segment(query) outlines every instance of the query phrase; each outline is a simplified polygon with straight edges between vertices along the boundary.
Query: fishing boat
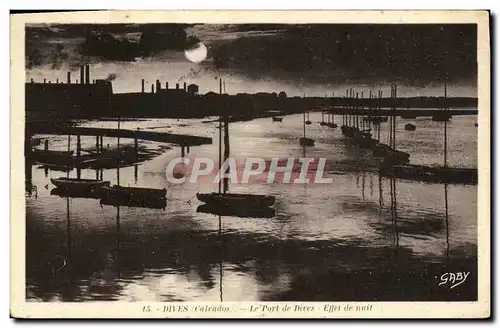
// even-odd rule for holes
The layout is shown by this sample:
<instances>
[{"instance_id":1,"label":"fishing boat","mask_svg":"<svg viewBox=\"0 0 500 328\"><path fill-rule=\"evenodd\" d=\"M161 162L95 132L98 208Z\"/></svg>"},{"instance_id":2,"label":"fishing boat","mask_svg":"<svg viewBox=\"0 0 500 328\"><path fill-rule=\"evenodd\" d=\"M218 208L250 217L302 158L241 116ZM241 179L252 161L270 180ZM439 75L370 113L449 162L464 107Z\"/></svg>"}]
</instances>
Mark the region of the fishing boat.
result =
<instances>
[{"instance_id":1,"label":"fishing boat","mask_svg":"<svg viewBox=\"0 0 500 328\"><path fill-rule=\"evenodd\" d=\"M211 214L225 216L231 216L245 218L272 218L276 216L276 212L274 208L270 207L261 207L255 206L254 208L250 207L232 206L228 207L220 206L216 206L209 204L203 204L197 207L197 212L200 213Z\"/></svg>"},{"instance_id":2,"label":"fishing boat","mask_svg":"<svg viewBox=\"0 0 500 328\"><path fill-rule=\"evenodd\" d=\"M244 194L232 193L221 193L213 192L204 194L197 193L197 199L205 203L215 205L221 208L249 208L247 207L253 208L268 207L273 206L275 202L275 196L261 195Z\"/></svg>"},{"instance_id":3,"label":"fishing boat","mask_svg":"<svg viewBox=\"0 0 500 328\"><path fill-rule=\"evenodd\" d=\"M306 125L309 125L313 122L310 121L309 114L309 110L307 113L307 120L305 122Z\"/></svg>"},{"instance_id":4,"label":"fishing boat","mask_svg":"<svg viewBox=\"0 0 500 328\"><path fill-rule=\"evenodd\" d=\"M139 198L149 197L158 198L166 198L166 188L160 189L151 188L133 187L127 187L123 186L115 185L111 187L109 185L101 188L102 196L104 198L122 198L126 199Z\"/></svg>"},{"instance_id":5,"label":"fishing boat","mask_svg":"<svg viewBox=\"0 0 500 328\"><path fill-rule=\"evenodd\" d=\"M435 115L432 117L432 121L441 122L448 122L450 119L451 118L450 115L438 114L439 115Z\"/></svg>"},{"instance_id":6,"label":"fishing boat","mask_svg":"<svg viewBox=\"0 0 500 328\"><path fill-rule=\"evenodd\" d=\"M100 203L103 205L135 207L161 209L165 209L167 204L166 189L161 190L145 188L137 188L122 187L118 188L103 188L101 191L101 198Z\"/></svg>"},{"instance_id":7,"label":"fishing boat","mask_svg":"<svg viewBox=\"0 0 500 328\"><path fill-rule=\"evenodd\" d=\"M53 156L57 156L66 157L73 156L74 151L62 151L48 150L44 150L37 149L33 150L33 153L38 155Z\"/></svg>"},{"instance_id":8,"label":"fishing boat","mask_svg":"<svg viewBox=\"0 0 500 328\"><path fill-rule=\"evenodd\" d=\"M422 181L426 182L445 183L477 184L477 169L467 168L453 168L440 166L436 167L410 164L390 164L386 165L381 165L379 173L384 176L397 177L397 178Z\"/></svg>"},{"instance_id":9,"label":"fishing boat","mask_svg":"<svg viewBox=\"0 0 500 328\"><path fill-rule=\"evenodd\" d=\"M100 188L96 189L87 190L81 189L66 189L58 187L53 189L52 189L50 193L52 195L58 196L62 198L80 198L95 199L99 199L100 197Z\"/></svg>"},{"instance_id":10,"label":"fishing boat","mask_svg":"<svg viewBox=\"0 0 500 328\"><path fill-rule=\"evenodd\" d=\"M232 193L226 192L228 188L226 184L223 193L221 189L222 186L219 178L218 192L206 193L197 193L196 195L198 200L215 208L221 211L237 208L256 209L264 207L268 207L274 205L275 197L273 196L254 194L248 194ZM222 141L224 138L224 159L229 158L230 151L229 146L229 129L227 116L224 115L224 119L220 115L219 134L219 171L221 170L222 164ZM220 92L222 95L222 81L220 78ZM222 124L224 127L224 136L222 132Z\"/></svg>"},{"instance_id":11,"label":"fishing boat","mask_svg":"<svg viewBox=\"0 0 500 328\"><path fill-rule=\"evenodd\" d=\"M303 146L314 146L315 142L314 139L306 137L306 125L307 123L305 113L303 115L303 138L302 136L299 140L300 145Z\"/></svg>"},{"instance_id":12,"label":"fishing boat","mask_svg":"<svg viewBox=\"0 0 500 328\"><path fill-rule=\"evenodd\" d=\"M410 123L407 123L405 126L405 130L410 131L414 131L416 130L416 126Z\"/></svg>"},{"instance_id":13,"label":"fishing boat","mask_svg":"<svg viewBox=\"0 0 500 328\"><path fill-rule=\"evenodd\" d=\"M68 190L83 190L89 191L99 189L104 187L109 186L110 182L101 180L93 179L84 179L74 178L62 177L60 178L51 178L51 181L56 187Z\"/></svg>"},{"instance_id":14,"label":"fishing boat","mask_svg":"<svg viewBox=\"0 0 500 328\"><path fill-rule=\"evenodd\" d=\"M272 117L272 121L275 122L282 122L283 120L283 118L281 117Z\"/></svg>"}]
</instances>

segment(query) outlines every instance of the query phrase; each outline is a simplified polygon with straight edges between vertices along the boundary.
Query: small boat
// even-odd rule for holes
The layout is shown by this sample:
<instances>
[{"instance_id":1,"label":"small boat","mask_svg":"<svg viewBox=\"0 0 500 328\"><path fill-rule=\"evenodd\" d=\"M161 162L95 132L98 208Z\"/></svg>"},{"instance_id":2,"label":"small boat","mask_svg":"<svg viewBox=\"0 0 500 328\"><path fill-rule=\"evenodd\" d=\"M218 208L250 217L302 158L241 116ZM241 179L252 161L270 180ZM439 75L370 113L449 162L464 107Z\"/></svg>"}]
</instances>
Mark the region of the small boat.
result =
<instances>
[{"instance_id":1,"label":"small boat","mask_svg":"<svg viewBox=\"0 0 500 328\"><path fill-rule=\"evenodd\" d=\"M74 167L70 165L65 165L55 164L49 163L39 162L42 168L46 168L53 171L66 172L72 171Z\"/></svg>"},{"instance_id":2,"label":"small boat","mask_svg":"<svg viewBox=\"0 0 500 328\"><path fill-rule=\"evenodd\" d=\"M436 115L432 117L432 121L441 122L447 122L449 121L451 117L448 115L438 114L440 115Z\"/></svg>"},{"instance_id":3,"label":"small boat","mask_svg":"<svg viewBox=\"0 0 500 328\"><path fill-rule=\"evenodd\" d=\"M83 189L66 189L58 187L51 190L50 194L58 196L62 198L67 198L65 197L74 198L78 198L99 199L100 197L100 189L85 190Z\"/></svg>"},{"instance_id":4,"label":"small boat","mask_svg":"<svg viewBox=\"0 0 500 328\"><path fill-rule=\"evenodd\" d=\"M387 122L389 118L385 117L378 116L374 117L370 116L368 117L364 117L363 120L367 122L368 121L370 121L375 124L379 124L383 122Z\"/></svg>"},{"instance_id":5,"label":"small boat","mask_svg":"<svg viewBox=\"0 0 500 328\"><path fill-rule=\"evenodd\" d=\"M336 128L339 126L335 123L327 122L326 125L327 126L331 128Z\"/></svg>"},{"instance_id":6,"label":"small boat","mask_svg":"<svg viewBox=\"0 0 500 328\"><path fill-rule=\"evenodd\" d=\"M308 119L305 123L306 125L310 125L312 122L309 120Z\"/></svg>"},{"instance_id":7,"label":"small boat","mask_svg":"<svg viewBox=\"0 0 500 328\"><path fill-rule=\"evenodd\" d=\"M328 126L328 123L323 121L319 123L321 127L322 126Z\"/></svg>"},{"instance_id":8,"label":"small boat","mask_svg":"<svg viewBox=\"0 0 500 328\"><path fill-rule=\"evenodd\" d=\"M88 179L68 178L62 177L60 178L51 178L51 181L56 187L68 190L82 190L87 191L96 190L106 186L109 186L110 182L101 180L93 179Z\"/></svg>"},{"instance_id":9,"label":"small boat","mask_svg":"<svg viewBox=\"0 0 500 328\"><path fill-rule=\"evenodd\" d=\"M416 130L416 126L410 123L409 123L405 125L405 130L410 131L414 131Z\"/></svg>"},{"instance_id":10,"label":"small boat","mask_svg":"<svg viewBox=\"0 0 500 328\"><path fill-rule=\"evenodd\" d=\"M314 139L309 138L305 137L301 137L300 140L300 145L303 146L314 146L315 142Z\"/></svg>"},{"instance_id":11,"label":"small boat","mask_svg":"<svg viewBox=\"0 0 500 328\"><path fill-rule=\"evenodd\" d=\"M129 187L114 185L113 187L105 186L101 188L102 198L120 198L127 201L132 201L135 199L146 199L150 198L161 199L166 198L166 188L161 189L147 188L133 187Z\"/></svg>"},{"instance_id":12,"label":"small boat","mask_svg":"<svg viewBox=\"0 0 500 328\"><path fill-rule=\"evenodd\" d=\"M166 209L167 201L166 197L161 197L157 198L153 197L136 197L138 196L130 197L111 197L101 196L100 205L108 205L118 207L118 206L135 207L157 209Z\"/></svg>"},{"instance_id":13,"label":"small boat","mask_svg":"<svg viewBox=\"0 0 500 328\"><path fill-rule=\"evenodd\" d=\"M274 205L275 201L275 196L252 194L221 193L214 192L212 193L205 193L203 194L197 193L197 199L207 204L214 206L230 208L253 208L268 207Z\"/></svg>"},{"instance_id":14,"label":"small boat","mask_svg":"<svg viewBox=\"0 0 500 328\"><path fill-rule=\"evenodd\" d=\"M408 113L406 114L402 114L401 117L403 119L415 119L417 118L416 115L412 114L408 114Z\"/></svg>"},{"instance_id":15,"label":"small boat","mask_svg":"<svg viewBox=\"0 0 500 328\"><path fill-rule=\"evenodd\" d=\"M239 217L244 218L272 218L276 216L276 212L274 208L270 207L249 208L245 207L234 207L217 206L210 204L204 204L197 207L197 212L201 213L225 216Z\"/></svg>"},{"instance_id":16,"label":"small boat","mask_svg":"<svg viewBox=\"0 0 500 328\"><path fill-rule=\"evenodd\" d=\"M74 151L63 151L45 150L40 150L37 149L33 150L33 153L37 155L49 156L53 156L68 157L73 156Z\"/></svg>"},{"instance_id":17,"label":"small boat","mask_svg":"<svg viewBox=\"0 0 500 328\"><path fill-rule=\"evenodd\" d=\"M275 122L282 122L283 120L283 118L281 117L272 117L272 121Z\"/></svg>"}]
</instances>

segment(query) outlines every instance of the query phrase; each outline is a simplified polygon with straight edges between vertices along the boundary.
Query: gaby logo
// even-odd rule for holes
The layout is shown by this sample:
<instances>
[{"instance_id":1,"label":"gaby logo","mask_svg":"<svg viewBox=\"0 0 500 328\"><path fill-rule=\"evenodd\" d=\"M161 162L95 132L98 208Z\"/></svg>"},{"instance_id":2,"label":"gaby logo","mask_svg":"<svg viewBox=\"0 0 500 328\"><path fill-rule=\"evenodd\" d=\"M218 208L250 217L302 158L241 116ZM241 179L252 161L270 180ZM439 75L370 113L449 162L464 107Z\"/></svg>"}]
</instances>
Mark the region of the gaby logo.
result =
<instances>
[{"instance_id":1,"label":"gaby logo","mask_svg":"<svg viewBox=\"0 0 500 328\"><path fill-rule=\"evenodd\" d=\"M168 181L173 184L194 183L198 183L201 178L205 179L210 178L213 183L218 183L224 179L228 179L231 184L266 183L271 184L275 183L294 184L328 184L332 183L332 179L323 177L326 163L326 158L294 158L292 157L284 159L274 158L270 160L266 160L261 158L248 158L243 161L239 161L231 157L226 159L219 168L212 159L196 157L193 159L185 157L180 157L171 160L166 167L166 176Z\"/></svg>"}]
</instances>

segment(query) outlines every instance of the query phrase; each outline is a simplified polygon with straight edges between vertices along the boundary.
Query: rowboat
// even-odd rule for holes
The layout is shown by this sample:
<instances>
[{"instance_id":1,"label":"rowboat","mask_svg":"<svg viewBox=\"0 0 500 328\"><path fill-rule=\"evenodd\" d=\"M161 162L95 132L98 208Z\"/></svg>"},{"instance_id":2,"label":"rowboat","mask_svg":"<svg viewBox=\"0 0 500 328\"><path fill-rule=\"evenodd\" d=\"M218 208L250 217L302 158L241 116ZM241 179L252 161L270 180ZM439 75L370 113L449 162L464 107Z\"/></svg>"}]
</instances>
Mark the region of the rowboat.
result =
<instances>
[{"instance_id":1,"label":"rowboat","mask_svg":"<svg viewBox=\"0 0 500 328\"><path fill-rule=\"evenodd\" d=\"M59 178L51 178L51 182L57 187L62 189L71 190L85 190L90 191L99 189L105 186L109 186L110 182L101 180L93 179L88 179L68 178L63 177Z\"/></svg>"},{"instance_id":2,"label":"rowboat","mask_svg":"<svg viewBox=\"0 0 500 328\"><path fill-rule=\"evenodd\" d=\"M315 142L314 139L309 138L305 137L301 137L299 142L300 142L301 147L302 146L314 146Z\"/></svg>"},{"instance_id":3,"label":"rowboat","mask_svg":"<svg viewBox=\"0 0 500 328\"><path fill-rule=\"evenodd\" d=\"M201 213L225 216L239 217L244 218L272 218L276 216L276 212L274 208L270 207L259 207L255 208L243 207L236 207L232 206L230 207L222 206L218 206L210 204L204 204L197 207L197 212Z\"/></svg>"},{"instance_id":4,"label":"rowboat","mask_svg":"<svg viewBox=\"0 0 500 328\"><path fill-rule=\"evenodd\" d=\"M409 123L405 125L405 130L410 131L414 131L416 130L416 126L410 123Z\"/></svg>"},{"instance_id":5,"label":"rowboat","mask_svg":"<svg viewBox=\"0 0 500 328\"><path fill-rule=\"evenodd\" d=\"M275 122L282 122L283 118L279 117L272 117L272 121Z\"/></svg>"},{"instance_id":6,"label":"rowboat","mask_svg":"<svg viewBox=\"0 0 500 328\"><path fill-rule=\"evenodd\" d=\"M58 196L62 198L67 198L65 197L74 198L78 198L99 199L100 197L100 189L87 190L81 189L66 189L58 187L51 190L50 194Z\"/></svg>"},{"instance_id":7,"label":"rowboat","mask_svg":"<svg viewBox=\"0 0 500 328\"><path fill-rule=\"evenodd\" d=\"M101 190L101 198L116 198L123 199L127 201L132 201L136 199L161 199L166 198L166 189L143 188L137 187L127 187L115 185L111 187L109 186L104 186Z\"/></svg>"},{"instance_id":8,"label":"rowboat","mask_svg":"<svg viewBox=\"0 0 500 328\"><path fill-rule=\"evenodd\" d=\"M204 203L220 207L233 208L255 208L268 207L274 205L275 201L275 197L273 196L253 194L222 193L221 193L212 192L214 193L205 193L203 194L197 193L197 198Z\"/></svg>"},{"instance_id":9,"label":"rowboat","mask_svg":"<svg viewBox=\"0 0 500 328\"><path fill-rule=\"evenodd\" d=\"M108 205L117 207L119 206L136 207L158 209L166 209L167 201L166 197L152 197L144 196L136 194L130 194L123 196L124 195L119 196L116 194L109 195L101 192L101 196L100 205Z\"/></svg>"}]
</instances>

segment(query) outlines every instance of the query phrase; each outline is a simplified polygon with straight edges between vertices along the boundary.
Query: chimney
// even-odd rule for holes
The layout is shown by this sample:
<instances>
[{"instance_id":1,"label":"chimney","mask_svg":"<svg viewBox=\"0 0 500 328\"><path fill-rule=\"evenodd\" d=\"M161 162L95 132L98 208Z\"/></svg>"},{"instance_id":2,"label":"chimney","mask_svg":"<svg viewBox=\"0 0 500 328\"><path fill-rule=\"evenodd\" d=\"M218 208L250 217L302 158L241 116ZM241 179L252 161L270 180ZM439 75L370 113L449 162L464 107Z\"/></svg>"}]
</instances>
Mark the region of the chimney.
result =
<instances>
[{"instance_id":1,"label":"chimney","mask_svg":"<svg viewBox=\"0 0 500 328\"><path fill-rule=\"evenodd\" d=\"M151 84L151 93L154 93L154 84Z\"/></svg>"},{"instance_id":2,"label":"chimney","mask_svg":"<svg viewBox=\"0 0 500 328\"><path fill-rule=\"evenodd\" d=\"M86 65L85 68L85 82L86 84L90 84L90 65Z\"/></svg>"},{"instance_id":3,"label":"chimney","mask_svg":"<svg viewBox=\"0 0 500 328\"><path fill-rule=\"evenodd\" d=\"M168 82L165 82L165 87L167 91L169 87L168 85Z\"/></svg>"},{"instance_id":4,"label":"chimney","mask_svg":"<svg viewBox=\"0 0 500 328\"><path fill-rule=\"evenodd\" d=\"M59 84L59 79L57 77L56 82L56 84Z\"/></svg>"},{"instance_id":5,"label":"chimney","mask_svg":"<svg viewBox=\"0 0 500 328\"><path fill-rule=\"evenodd\" d=\"M31 79L31 83L34 83L34 81L32 77Z\"/></svg>"},{"instance_id":6,"label":"chimney","mask_svg":"<svg viewBox=\"0 0 500 328\"><path fill-rule=\"evenodd\" d=\"M161 89L160 79L159 81L157 78L156 83L156 92L158 93Z\"/></svg>"},{"instance_id":7,"label":"chimney","mask_svg":"<svg viewBox=\"0 0 500 328\"><path fill-rule=\"evenodd\" d=\"M43 82L45 85L46 81L46 78L44 78Z\"/></svg>"},{"instance_id":8,"label":"chimney","mask_svg":"<svg viewBox=\"0 0 500 328\"><path fill-rule=\"evenodd\" d=\"M187 87L186 82L184 82L183 87L184 91L187 91Z\"/></svg>"},{"instance_id":9,"label":"chimney","mask_svg":"<svg viewBox=\"0 0 500 328\"><path fill-rule=\"evenodd\" d=\"M145 81L143 78L141 81L141 92L144 93L145 91Z\"/></svg>"},{"instance_id":10,"label":"chimney","mask_svg":"<svg viewBox=\"0 0 500 328\"><path fill-rule=\"evenodd\" d=\"M83 84L84 84L84 66L80 66L80 83Z\"/></svg>"},{"instance_id":11,"label":"chimney","mask_svg":"<svg viewBox=\"0 0 500 328\"><path fill-rule=\"evenodd\" d=\"M71 72L67 72L67 83L70 84L71 84Z\"/></svg>"},{"instance_id":12,"label":"chimney","mask_svg":"<svg viewBox=\"0 0 500 328\"><path fill-rule=\"evenodd\" d=\"M179 83L176 83L176 90L180 89L179 88Z\"/></svg>"}]
</instances>

